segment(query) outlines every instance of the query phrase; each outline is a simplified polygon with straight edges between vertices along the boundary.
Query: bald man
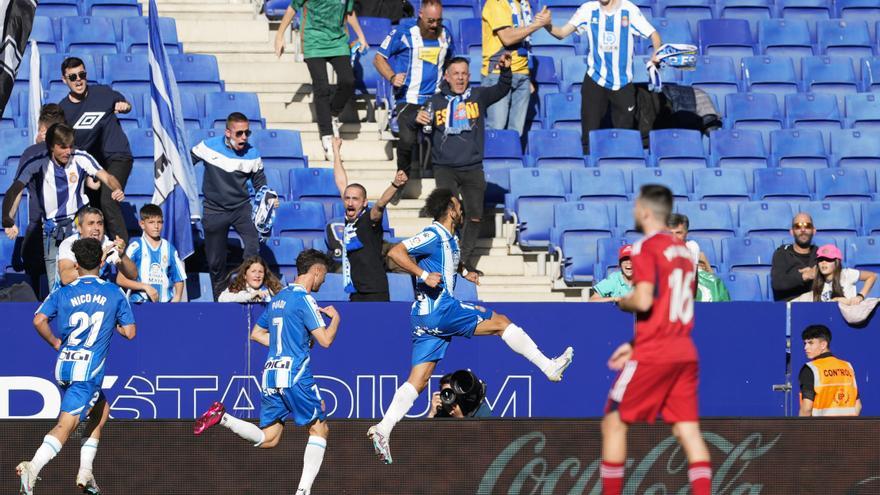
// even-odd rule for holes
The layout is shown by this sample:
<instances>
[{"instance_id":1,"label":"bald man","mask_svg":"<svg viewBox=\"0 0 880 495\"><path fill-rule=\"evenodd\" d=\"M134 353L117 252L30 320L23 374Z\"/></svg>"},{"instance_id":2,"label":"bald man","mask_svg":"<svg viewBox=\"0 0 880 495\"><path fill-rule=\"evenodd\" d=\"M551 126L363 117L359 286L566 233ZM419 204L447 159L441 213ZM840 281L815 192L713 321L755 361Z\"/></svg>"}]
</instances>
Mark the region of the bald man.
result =
<instances>
[{"instance_id":1,"label":"bald man","mask_svg":"<svg viewBox=\"0 0 880 495\"><path fill-rule=\"evenodd\" d=\"M811 215L801 212L794 217L790 231L795 242L791 244L783 244L774 252L771 271L771 282L775 301L789 301L810 290L816 274L816 255L817 247L812 242L815 231Z\"/></svg>"}]
</instances>

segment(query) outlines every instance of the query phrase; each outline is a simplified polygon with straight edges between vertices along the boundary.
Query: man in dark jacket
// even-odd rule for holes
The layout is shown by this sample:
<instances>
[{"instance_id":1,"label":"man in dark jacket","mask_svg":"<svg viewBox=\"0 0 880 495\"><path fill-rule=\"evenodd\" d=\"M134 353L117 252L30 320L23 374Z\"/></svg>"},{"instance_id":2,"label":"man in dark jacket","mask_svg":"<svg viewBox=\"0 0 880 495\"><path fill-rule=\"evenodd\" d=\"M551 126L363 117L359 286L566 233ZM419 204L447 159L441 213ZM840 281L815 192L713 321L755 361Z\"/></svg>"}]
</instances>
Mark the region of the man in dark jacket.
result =
<instances>
[{"instance_id":1,"label":"man in dark jacket","mask_svg":"<svg viewBox=\"0 0 880 495\"><path fill-rule=\"evenodd\" d=\"M772 259L771 276L771 283L775 301L789 301L810 290L816 275L816 256L817 246L813 245L812 241L815 231L812 219L809 214L801 212L794 217L790 231L795 241L795 244L784 244L775 251Z\"/></svg>"},{"instance_id":2,"label":"man in dark jacket","mask_svg":"<svg viewBox=\"0 0 880 495\"><path fill-rule=\"evenodd\" d=\"M480 273L475 268L475 260L472 254L479 236L486 185L483 168L484 133L486 108L510 93L512 74L510 68L511 56L508 52L499 59L498 66L501 70L499 82L494 86L471 88L469 84L469 60L463 57L454 57L447 65L441 91L430 100L434 115L430 117L426 111L420 111L416 122L431 129L432 159L435 179L437 188L449 189L456 196L460 195L466 220L463 229L461 243L461 266L465 271Z\"/></svg>"}]
</instances>

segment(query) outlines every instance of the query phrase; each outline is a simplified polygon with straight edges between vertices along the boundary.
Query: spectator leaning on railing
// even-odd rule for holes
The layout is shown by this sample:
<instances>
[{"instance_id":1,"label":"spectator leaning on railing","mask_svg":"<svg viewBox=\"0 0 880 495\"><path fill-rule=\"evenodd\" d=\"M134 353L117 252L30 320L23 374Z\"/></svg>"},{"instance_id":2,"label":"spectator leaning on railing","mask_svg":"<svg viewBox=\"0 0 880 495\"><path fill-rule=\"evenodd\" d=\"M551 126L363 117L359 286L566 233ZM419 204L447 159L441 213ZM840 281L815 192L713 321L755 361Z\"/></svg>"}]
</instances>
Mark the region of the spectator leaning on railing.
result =
<instances>
[{"instance_id":1,"label":"spectator leaning on railing","mask_svg":"<svg viewBox=\"0 0 880 495\"><path fill-rule=\"evenodd\" d=\"M590 298L590 302L618 302L632 291L632 285L633 269L631 260L632 250L632 245L627 244L621 247L618 251L619 266L620 270L611 274L593 286L593 293Z\"/></svg>"},{"instance_id":2,"label":"spectator leaning on railing","mask_svg":"<svg viewBox=\"0 0 880 495\"><path fill-rule=\"evenodd\" d=\"M813 281L816 277L816 256L817 248L812 242L816 230L809 214L801 212L796 215L792 221L791 233L795 242L791 244L783 244L773 253L771 272L771 283L775 301L790 301L811 290Z\"/></svg>"},{"instance_id":3,"label":"spectator leaning on railing","mask_svg":"<svg viewBox=\"0 0 880 495\"><path fill-rule=\"evenodd\" d=\"M827 244L818 248L816 252L816 259L818 272L814 278L811 291L795 299L799 301L828 302L838 302L845 305L854 305L864 301L877 279L876 273L869 271L842 267L843 259L841 251L834 244ZM860 293L855 284L860 281L865 283Z\"/></svg>"},{"instance_id":4,"label":"spectator leaning on railing","mask_svg":"<svg viewBox=\"0 0 880 495\"><path fill-rule=\"evenodd\" d=\"M282 284L261 257L255 256L246 259L239 267L235 276L226 289L219 295L218 302L237 302L241 303L268 302L272 297L283 289Z\"/></svg>"}]
</instances>

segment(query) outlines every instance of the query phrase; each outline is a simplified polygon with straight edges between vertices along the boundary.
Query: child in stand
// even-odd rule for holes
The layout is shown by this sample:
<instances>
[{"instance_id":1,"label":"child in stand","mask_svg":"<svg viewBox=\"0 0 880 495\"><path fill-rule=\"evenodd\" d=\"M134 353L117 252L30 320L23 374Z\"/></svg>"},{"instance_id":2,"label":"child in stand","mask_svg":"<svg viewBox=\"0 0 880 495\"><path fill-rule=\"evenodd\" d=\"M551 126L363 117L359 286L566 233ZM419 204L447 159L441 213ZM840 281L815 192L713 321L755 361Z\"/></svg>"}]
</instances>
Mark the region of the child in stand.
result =
<instances>
[{"instance_id":1,"label":"child in stand","mask_svg":"<svg viewBox=\"0 0 880 495\"><path fill-rule=\"evenodd\" d=\"M182 302L186 277L185 268L174 246L168 241L160 237L164 223L162 208L153 204L146 204L140 210L140 219L139 224L143 233L141 237L132 239L126 251L127 255L138 268L138 280L130 280L120 272L117 276L117 284L130 292L130 301L135 303L150 302Z\"/></svg>"}]
</instances>

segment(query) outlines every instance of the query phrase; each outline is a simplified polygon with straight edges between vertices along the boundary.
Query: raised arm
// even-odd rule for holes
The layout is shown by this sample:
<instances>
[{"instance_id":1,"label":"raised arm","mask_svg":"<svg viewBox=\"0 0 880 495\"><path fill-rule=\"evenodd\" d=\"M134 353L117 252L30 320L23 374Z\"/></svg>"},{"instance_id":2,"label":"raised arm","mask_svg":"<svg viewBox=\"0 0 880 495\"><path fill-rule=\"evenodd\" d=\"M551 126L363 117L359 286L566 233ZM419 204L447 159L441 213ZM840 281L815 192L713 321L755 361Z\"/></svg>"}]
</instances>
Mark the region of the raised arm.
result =
<instances>
[{"instance_id":1,"label":"raised arm","mask_svg":"<svg viewBox=\"0 0 880 495\"><path fill-rule=\"evenodd\" d=\"M383 216L385 207L391 200L396 192L403 187L404 187L408 179L406 173L399 169L396 173L394 178L389 186L385 190L380 197L374 204L370 211L370 217L373 222L379 222Z\"/></svg>"},{"instance_id":2,"label":"raised arm","mask_svg":"<svg viewBox=\"0 0 880 495\"><path fill-rule=\"evenodd\" d=\"M361 46L359 50L362 52L368 49L368 44L365 36L360 26L356 13L353 11L348 13L346 17L347 22L354 32Z\"/></svg>"},{"instance_id":3,"label":"raised arm","mask_svg":"<svg viewBox=\"0 0 880 495\"><path fill-rule=\"evenodd\" d=\"M344 199L344 193L348 183L347 173L343 165L341 154L342 139L338 137L333 137L332 141L334 162L333 165L334 178L336 185L341 197Z\"/></svg>"}]
</instances>

